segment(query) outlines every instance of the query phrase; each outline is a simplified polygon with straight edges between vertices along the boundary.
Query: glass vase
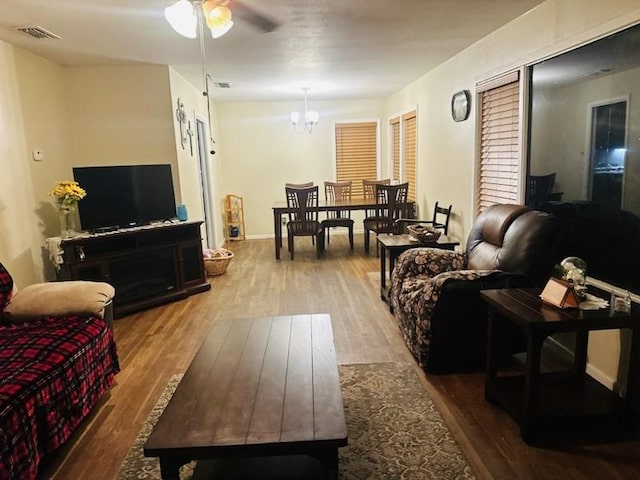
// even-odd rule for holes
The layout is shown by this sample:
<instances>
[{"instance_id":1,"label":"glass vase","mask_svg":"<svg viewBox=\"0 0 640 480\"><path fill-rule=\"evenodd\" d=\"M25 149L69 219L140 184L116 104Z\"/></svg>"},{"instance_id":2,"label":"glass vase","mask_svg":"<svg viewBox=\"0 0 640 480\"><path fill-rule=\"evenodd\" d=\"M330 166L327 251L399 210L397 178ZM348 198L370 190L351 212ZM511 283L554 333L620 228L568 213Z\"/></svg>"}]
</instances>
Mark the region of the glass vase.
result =
<instances>
[{"instance_id":1,"label":"glass vase","mask_svg":"<svg viewBox=\"0 0 640 480\"><path fill-rule=\"evenodd\" d=\"M61 238L71 238L77 235L76 226L76 206L74 205L64 207L60 207L59 212L59 218L61 234L60 233Z\"/></svg>"}]
</instances>

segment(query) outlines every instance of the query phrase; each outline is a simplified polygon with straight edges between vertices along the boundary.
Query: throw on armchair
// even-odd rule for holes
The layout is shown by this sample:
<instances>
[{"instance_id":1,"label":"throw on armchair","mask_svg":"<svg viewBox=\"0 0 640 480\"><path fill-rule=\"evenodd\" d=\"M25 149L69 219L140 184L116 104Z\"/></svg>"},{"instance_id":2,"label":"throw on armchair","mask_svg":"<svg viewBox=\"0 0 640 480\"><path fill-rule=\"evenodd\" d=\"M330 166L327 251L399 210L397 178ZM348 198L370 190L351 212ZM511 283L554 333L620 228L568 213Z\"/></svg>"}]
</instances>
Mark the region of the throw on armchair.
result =
<instances>
[{"instance_id":1,"label":"throw on armchair","mask_svg":"<svg viewBox=\"0 0 640 480\"><path fill-rule=\"evenodd\" d=\"M114 294L113 286L100 282L53 282L32 285L20 290L15 288L11 275L0 262L0 479L35 479L38 474L38 467L43 458L65 443L111 386L120 368L112 330L108 327L111 300Z\"/></svg>"},{"instance_id":2,"label":"throw on armchair","mask_svg":"<svg viewBox=\"0 0 640 480\"><path fill-rule=\"evenodd\" d=\"M434 373L481 367L484 363L486 336L486 307L478 292L483 289L531 286L542 286L551 274L558 259L555 253L559 234L559 223L554 216L518 205L501 205L490 206L478 217L469 235L466 252L455 252L433 248L418 248L407 250L398 259L391 278L391 304L406 343L411 352L425 371ZM521 349L520 334L515 330L499 343L512 353Z\"/></svg>"}]
</instances>

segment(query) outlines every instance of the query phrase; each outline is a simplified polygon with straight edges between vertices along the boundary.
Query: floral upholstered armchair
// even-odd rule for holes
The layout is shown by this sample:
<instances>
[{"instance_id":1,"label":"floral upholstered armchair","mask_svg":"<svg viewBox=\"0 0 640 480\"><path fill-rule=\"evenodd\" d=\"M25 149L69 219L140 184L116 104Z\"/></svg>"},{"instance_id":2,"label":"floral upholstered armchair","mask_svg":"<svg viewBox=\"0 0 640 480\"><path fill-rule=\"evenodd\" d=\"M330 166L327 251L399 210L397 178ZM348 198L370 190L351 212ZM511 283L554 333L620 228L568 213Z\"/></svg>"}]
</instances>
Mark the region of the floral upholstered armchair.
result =
<instances>
[{"instance_id":1,"label":"floral upholstered armchair","mask_svg":"<svg viewBox=\"0 0 640 480\"><path fill-rule=\"evenodd\" d=\"M434 248L417 248L406 251L398 259L392 275L390 296L392 307L407 345L419 364L428 372L443 372L482 367L485 355L486 331L486 306L478 293L484 289L543 285L552 272L556 262L559 234L559 223L554 216L518 205L501 204L487 208L477 219L469 236L465 252L456 252ZM519 333L513 330L500 343L510 351L518 351L521 346Z\"/></svg>"}]
</instances>

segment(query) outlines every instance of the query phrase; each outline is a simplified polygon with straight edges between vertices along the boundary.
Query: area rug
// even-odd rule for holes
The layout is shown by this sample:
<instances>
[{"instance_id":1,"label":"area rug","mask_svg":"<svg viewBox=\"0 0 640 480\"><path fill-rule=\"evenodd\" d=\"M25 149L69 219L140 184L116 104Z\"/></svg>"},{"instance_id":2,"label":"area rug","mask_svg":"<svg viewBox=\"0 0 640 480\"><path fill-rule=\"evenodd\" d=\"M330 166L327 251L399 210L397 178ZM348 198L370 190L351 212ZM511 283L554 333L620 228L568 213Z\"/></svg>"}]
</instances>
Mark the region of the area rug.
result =
<instances>
[{"instance_id":1,"label":"area rug","mask_svg":"<svg viewBox=\"0 0 640 480\"><path fill-rule=\"evenodd\" d=\"M347 364L339 367L345 413L348 431L349 445L339 450L339 478L346 480L381 479L424 480L475 479L472 470L425 390L413 367L402 363ZM159 463L157 458L144 458L142 449L147 438L176 388L181 376L176 374L169 382L124 461L117 480L160 479ZM192 479L195 461L181 469L180 480Z\"/></svg>"}]
</instances>

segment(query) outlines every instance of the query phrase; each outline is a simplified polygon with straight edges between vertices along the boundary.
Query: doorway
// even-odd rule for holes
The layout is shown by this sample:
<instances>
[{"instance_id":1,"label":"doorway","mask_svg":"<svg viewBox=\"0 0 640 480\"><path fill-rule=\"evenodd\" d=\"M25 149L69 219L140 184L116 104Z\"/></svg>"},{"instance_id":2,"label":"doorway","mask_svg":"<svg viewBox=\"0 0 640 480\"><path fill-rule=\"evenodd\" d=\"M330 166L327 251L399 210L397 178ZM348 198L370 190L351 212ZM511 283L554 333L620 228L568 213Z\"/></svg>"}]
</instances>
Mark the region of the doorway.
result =
<instances>
[{"instance_id":1,"label":"doorway","mask_svg":"<svg viewBox=\"0 0 640 480\"><path fill-rule=\"evenodd\" d=\"M588 199L616 208L624 208L624 186L626 151L627 99L591 105L591 126L589 167L589 186Z\"/></svg>"},{"instance_id":2,"label":"doorway","mask_svg":"<svg viewBox=\"0 0 640 480\"><path fill-rule=\"evenodd\" d=\"M209 160L208 129L203 119L196 115L196 124L197 146L199 173L204 215L204 220L206 247L213 249L217 248L217 242L215 224L215 210L212 199L215 198L213 194L213 188L211 184L211 169Z\"/></svg>"}]
</instances>

